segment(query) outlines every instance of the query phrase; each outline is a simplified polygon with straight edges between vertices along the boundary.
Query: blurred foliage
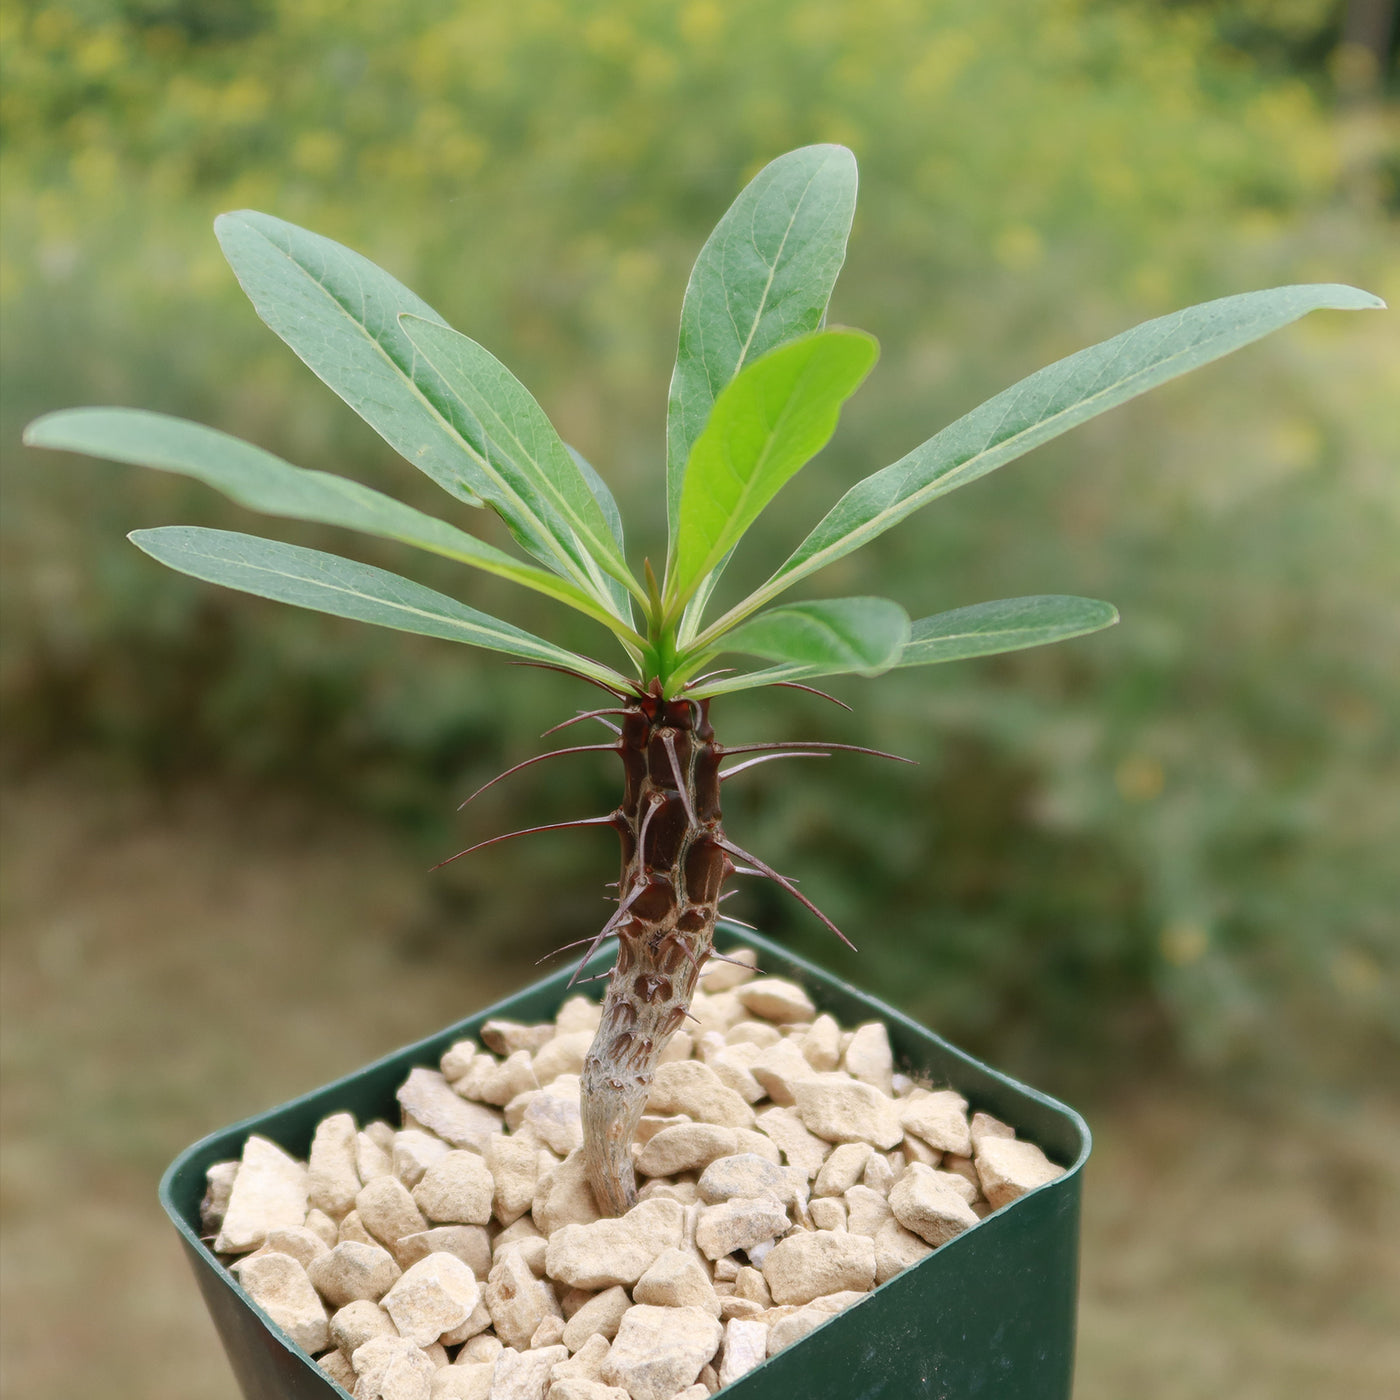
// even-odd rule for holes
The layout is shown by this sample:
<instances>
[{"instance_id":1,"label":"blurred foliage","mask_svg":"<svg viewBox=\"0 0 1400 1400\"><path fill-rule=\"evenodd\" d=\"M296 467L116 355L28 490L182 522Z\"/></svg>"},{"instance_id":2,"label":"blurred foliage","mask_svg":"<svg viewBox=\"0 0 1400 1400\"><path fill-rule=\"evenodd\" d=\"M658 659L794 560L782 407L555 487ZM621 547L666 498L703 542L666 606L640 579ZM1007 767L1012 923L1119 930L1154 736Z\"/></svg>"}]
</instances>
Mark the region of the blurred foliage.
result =
<instances>
[{"instance_id":1,"label":"blurred foliage","mask_svg":"<svg viewBox=\"0 0 1400 1400\"><path fill-rule=\"evenodd\" d=\"M437 644L296 613L169 576L120 540L125 529L171 521L245 527L247 517L191 483L21 451L18 429L40 410L93 401L157 407L214 423L304 464L342 470L436 510L433 488L400 462L258 324L222 262L208 225L220 209L257 206L340 239L384 265L513 366L631 510L634 554L661 548L663 410L681 294L698 245L746 177L777 152L814 139L848 142L862 161L862 205L832 317L876 332L885 358L833 443L734 562L733 593L801 535L839 490L1022 373L1155 313L1214 295L1287 281L1344 280L1399 298L1395 115L1383 107L1338 111L1307 53L1234 41L1221 25L1260 6L997 0L686 0L683 4L360 0L0 0L5 237L0 265L4 564L0 687L10 765L93 751L142 780L305 785L399 823L413 852L437 856L491 832L611 806L617 774L587 757L502 784L454 819L452 805L588 696L568 681ZM1122 627L1057 649L841 687L855 717L789 691L716 705L721 734L872 741L920 760L916 770L846 758L762 768L733 785L731 829L793 875L863 946L849 959L772 889L745 895L750 916L1002 1063L1061 1078L1173 1055L1213 1070L1330 1071L1400 1039L1396 617L1400 356L1392 321L1316 317L1259 348L1099 422L922 515L831 573L831 592L888 592L921 613L1019 592L1085 592L1120 604ZM569 835L516 844L433 877L448 924L483 950L545 950L596 928L614 855L605 836ZM575 625L476 577L469 600L537 630ZM387 546L362 554L451 592L467 580ZM1296 0L1295 12L1330 44L1336 7ZM345 550L335 531L285 527L285 538Z\"/></svg>"}]
</instances>

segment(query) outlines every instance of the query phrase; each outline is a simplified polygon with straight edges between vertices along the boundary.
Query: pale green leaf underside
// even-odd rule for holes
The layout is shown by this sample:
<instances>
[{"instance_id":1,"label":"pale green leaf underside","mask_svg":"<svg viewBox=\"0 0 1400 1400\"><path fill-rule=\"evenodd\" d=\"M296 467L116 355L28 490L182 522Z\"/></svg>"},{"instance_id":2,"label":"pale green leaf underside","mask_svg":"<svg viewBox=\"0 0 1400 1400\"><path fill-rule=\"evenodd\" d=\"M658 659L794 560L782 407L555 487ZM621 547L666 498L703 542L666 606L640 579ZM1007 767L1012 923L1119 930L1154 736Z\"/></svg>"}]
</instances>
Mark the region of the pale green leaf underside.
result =
<instances>
[{"instance_id":1,"label":"pale green leaf underside","mask_svg":"<svg viewBox=\"0 0 1400 1400\"><path fill-rule=\"evenodd\" d=\"M471 483L473 466L465 451L444 385L430 368L422 364L397 319L405 311L441 323L441 316L412 292L367 259L329 239L266 214L245 210L219 216L214 226L221 248L261 319L333 390L401 455L461 501L481 505Z\"/></svg>"},{"instance_id":2,"label":"pale green leaf underside","mask_svg":"<svg viewBox=\"0 0 1400 1400\"><path fill-rule=\"evenodd\" d=\"M689 280L683 304L676 362L670 387L667 428L667 500L671 558L676 550L683 471L720 391L744 365L790 339L820 328L844 256L856 199L857 169L851 151L836 145L817 145L790 152L769 163L743 190L703 246Z\"/></svg>"},{"instance_id":3,"label":"pale green leaf underside","mask_svg":"<svg viewBox=\"0 0 1400 1400\"><path fill-rule=\"evenodd\" d=\"M976 604L914 621L897 656L888 664L888 669L925 665L1014 651L1084 635L1114 624L1119 619L1115 607L1105 602L1065 595L1038 595ZM817 666L790 663L739 676L722 678L695 688L696 696L712 696L787 681L809 681L834 672ZM772 609L735 628L735 633L786 609ZM720 649L728 646L732 632L719 642Z\"/></svg>"},{"instance_id":4,"label":"pale green leaf underside","mask_svg":"<svg viewBox=\"0 0 1400 1400\"><path fill-rule=\"evenodd\" d=\"M776 661L815 675L850 673L876 675L897 663L911 635L909 617L898 604L881 598L857 597L799 603L764 611L726 634L717 645L716 651L745 653Z\"/></svg>"},{"instance_id":5,"label":"pale green leaf underside","mask_svg":"<svg viewBox=\"0 0 1400 1400\"><path fill-rule=\"evenodd\" d=\"M608 485L592 465L572 445L566 444L569 454L577 466L602 513L608 529L616 544L619 555L625 559L624 527L619 507ZM631 624L633 619L632 600L625 584L609 576L606 581L609 593L613 600L619 617Z\"/></svg>"},{"instance_id":6,"label":"pale green leaf underside","mask_svg":"<svg viewBox=\"0 0 1400 1400\"><path fill-rule=\"evenodd\" d=\"M758 515L787 481L827 444L835 429L841 407L868 374L879 353L874 339L856 331L830 330L812 334L778 348L746 366L720 393L687 463L679 516L680 525L674 575L668 582L668 603L684 602L706 575L717 569Z\"/></svg>"},{"instance_id":7,"label":"pale green leaf underside","mask_svg":"<svg viewBox=\"0 0 1400 1400\"><path fill-rule=\"evenodd\" d=\"M422 358L435 371L454 400L453 419L479 465L472 486L502 516L525 547L606 597L602 572L627 583L631 578L597 499L574 460L534 397L498 359L475 341L438 321L404 314L399 323Z\"/></svg>"},{"instance_id":8,"label":"pale green leaf underside","mask_svg":"<svg viewBox=\"0 0 1400 1400\"><path fill-rule=\"evenodd\" d=\"M613 670L390 572L318 551L239 533L195 527L166 527L134 531L129 538L147 554L181 573L255 595L325 613L418 634L466 643L526 660L564 667L613 687L626 690L632 684Z\"/></svg>"},{"instance_id":9,"label":"pale green leaf underside","mask_svg":"<svg viewBox=\"0 0 1400 1400\"><path fill-rule=\"evenodd\" d=\"M611 627L620 626L592 597L564 579L516 559L448 524L350 479L293 466L275 455L212 428L152 412L122 408L86 408L49 414L29 426L24 437L28 445L81 453L170 472L203 481L246 508L275 516L347 528L405 543L484 570L561 601Z\"/></svg>"},{"instance_id":10,"label":"pale green leaf underside","mask_svg":"<svg viewBox=\"0 0 1400 1400\"><path fill-rule=\"evenodd\" d=\"M1152 388L1244 346L1316 309L1372 309L1385 304L1367 292L1341 285L1303 285L1227 297L1155 319L1040 370L973 410L894 464L859 483L844 495L767 583L714 626L716 631L770 601L786 588L872 540L933 499L978 478L1085 421Z\"/></svg>"}]
</instances>

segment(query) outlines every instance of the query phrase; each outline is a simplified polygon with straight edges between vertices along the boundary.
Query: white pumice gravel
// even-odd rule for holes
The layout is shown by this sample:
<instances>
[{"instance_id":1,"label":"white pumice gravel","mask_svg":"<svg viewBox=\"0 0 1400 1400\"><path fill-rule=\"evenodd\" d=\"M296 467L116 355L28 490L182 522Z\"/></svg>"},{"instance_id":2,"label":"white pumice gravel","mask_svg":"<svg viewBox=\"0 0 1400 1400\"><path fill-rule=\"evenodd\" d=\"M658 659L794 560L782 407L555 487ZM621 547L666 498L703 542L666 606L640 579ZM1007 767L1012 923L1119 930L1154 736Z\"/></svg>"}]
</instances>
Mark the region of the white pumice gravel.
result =
<instances>
[{"instance_id":1,"label":"white pumice gravel","mask_svg":"<svg viewBox=\"0 0 1400 1400\"><path fill-rule=\"evenodd\" d=\"M703 972L688 1025L658 1068L635 1147L640 1203L620 1219L601 1219L582 1169L579 1074L600 1014L596 1001L572 995L552 1023L486 1022L477 1040L451 1044L437 1067L416 1067L398 1091L402 1126L333 1113L318 1126L306 1164L260 1135L249 1137L241 1160L211 1166L200 1221L240 1283L284 1331L357 1400L705 1400L1000 1207L1062 1174L1040 1149L951 1090L920 1083L896 1066L885 1026L872 1022L845 1031L791 980L759 976L748 950L737 965L712 961Z\"/></svg>"}]
</instances>

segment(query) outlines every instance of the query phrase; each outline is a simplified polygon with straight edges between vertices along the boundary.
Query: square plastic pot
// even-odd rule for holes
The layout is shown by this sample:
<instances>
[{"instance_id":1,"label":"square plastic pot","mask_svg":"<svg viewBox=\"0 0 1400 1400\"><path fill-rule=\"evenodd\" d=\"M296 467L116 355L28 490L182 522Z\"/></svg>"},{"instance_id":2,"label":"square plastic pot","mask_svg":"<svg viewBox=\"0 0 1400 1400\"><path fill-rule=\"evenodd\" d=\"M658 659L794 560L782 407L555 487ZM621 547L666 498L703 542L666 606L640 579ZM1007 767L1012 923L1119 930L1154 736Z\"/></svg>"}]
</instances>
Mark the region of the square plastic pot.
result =
<instances>
[{"instance_id":1,"label":"square plastic pot","mask_svg":"<svg viewBox=\"0 0 1400 1400\"><path fill-rule=\"evenodd\" d=\"M1087 1125L1075 1111L969 1057L900 1013L755 934L722 925L715 941L722 951L753 946L765 973L791 978L845 1027L876 1019L885 1022L899 1067L954 1087L979 1109L1009 1123L1069 1169L1061 1176L991 1215L721 1392L726 1400L976 1400L1071 1400L1077 1302L1078 1246L1082 1169L1092 1145ZM257 1308L200 1238L199 1210L209 1165L240 1157L246 1136L256 1131L304 1161L319 1120L345 1110L362 1122L398 1116L396 1091L414 1066L433 1066L453 1041L474 1036L491 1016L530 1022L551 1019L565 998L569 967L498 1004L319 1090L205 1138L178 1156L161 1181L160 1198L182 1238L210 1312L246 1400L324 1400L348 1396ZM608 965L611 954L599 954L596 971Z\"/></svg>"}]
</instances>

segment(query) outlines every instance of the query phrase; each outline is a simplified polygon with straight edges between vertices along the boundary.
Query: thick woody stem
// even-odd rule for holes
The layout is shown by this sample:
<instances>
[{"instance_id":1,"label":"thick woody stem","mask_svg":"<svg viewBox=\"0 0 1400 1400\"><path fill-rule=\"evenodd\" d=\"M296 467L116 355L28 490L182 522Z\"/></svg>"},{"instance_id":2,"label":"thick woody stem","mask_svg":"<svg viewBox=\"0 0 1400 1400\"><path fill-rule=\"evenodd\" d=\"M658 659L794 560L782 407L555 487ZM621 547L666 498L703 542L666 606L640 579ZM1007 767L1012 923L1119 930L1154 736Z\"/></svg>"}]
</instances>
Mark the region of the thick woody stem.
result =
<instances>
[{"instance_id":1,"label":"thick woody stem","mask_svg":"<svg viewBox=\"0 0 1400 1400\"><path fill-rule=\"evenodd\" d=\"M708 701L664 700L655 686L652 693L628 703L619 742L625 775L624 801L616 813L622 836L622 873L619 886L618 957L609 979L599 1030L586 1058L581 1082L585 1169L600 1208L613 1215L625 1213L636 1201L635 1175L630 1150L662 1049L685 1020L700 969L711 950L717 903L730 862L722 845L719 772L721 757L708 719Z\"/></svg>"}]
</instances>

